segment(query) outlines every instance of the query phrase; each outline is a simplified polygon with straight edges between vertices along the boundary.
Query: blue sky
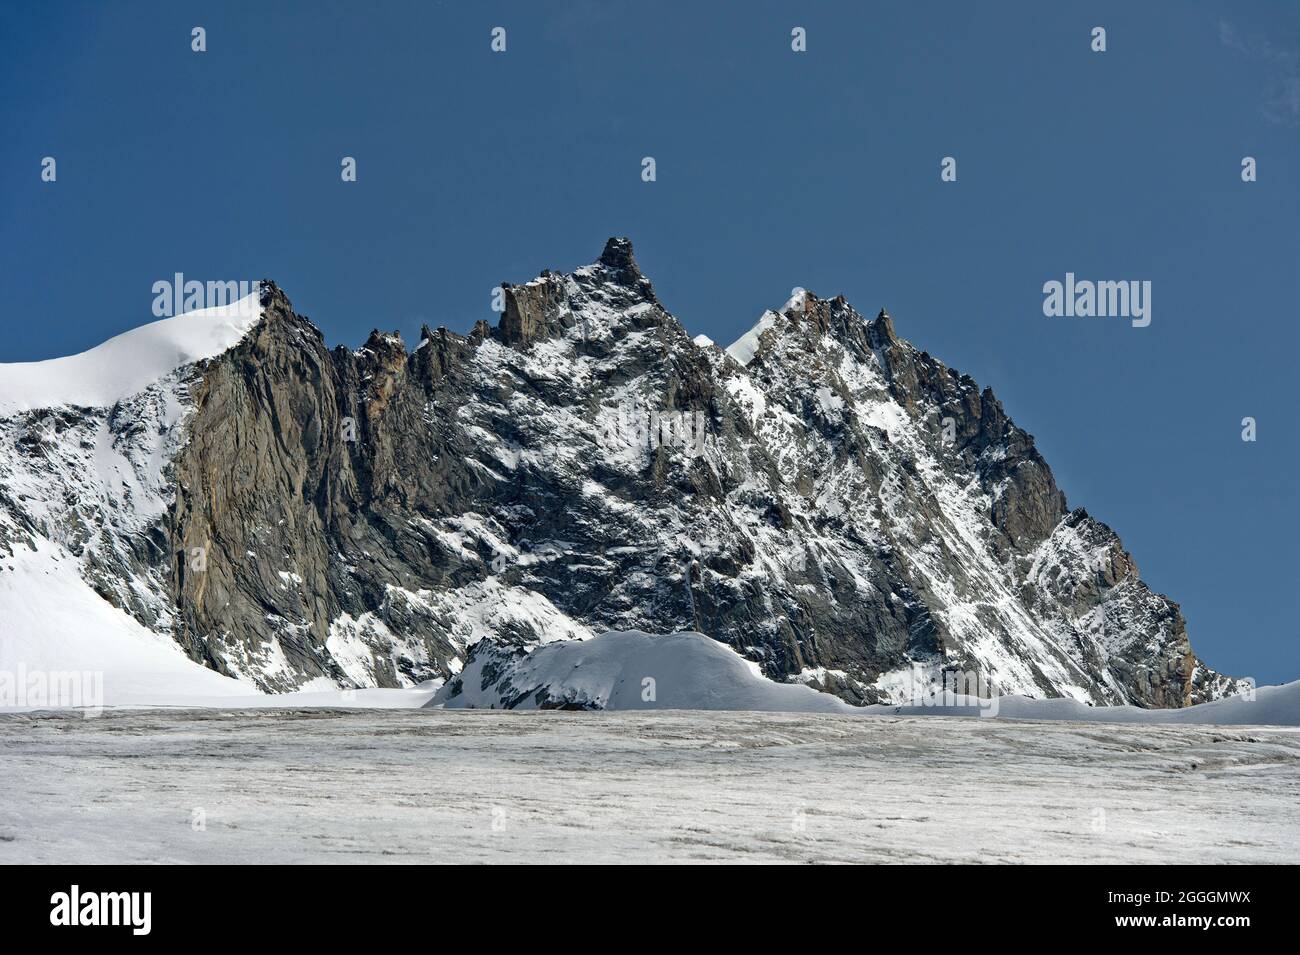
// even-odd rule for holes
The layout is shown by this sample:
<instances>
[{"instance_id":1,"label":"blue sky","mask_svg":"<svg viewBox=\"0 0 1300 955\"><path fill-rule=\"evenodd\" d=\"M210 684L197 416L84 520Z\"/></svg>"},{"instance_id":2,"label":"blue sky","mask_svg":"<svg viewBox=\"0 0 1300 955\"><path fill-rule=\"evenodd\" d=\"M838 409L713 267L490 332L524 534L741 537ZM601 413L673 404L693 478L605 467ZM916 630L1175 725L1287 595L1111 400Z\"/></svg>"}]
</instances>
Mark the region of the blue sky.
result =
<instances>
[{"instance_id":1,"label":"blue sky","mask_svg":"<svg viewBox=\"0 0 1300 955\"><path fill-rule=\"evenodd\" d=\"M198 278L274 277L333 344L359 345L371 328L398 329L412 342L422 321L463 332L490 312L492 286L593 261L607 236L628 234L663 300L691 332L730 342L799 284L827 297L842 292L865 314L887 304L902 335L995 390L1014 419L1035 435L1070 502L1116 527L1151 585L1182 604L1194 648L1216 669L1270 683L1300 677L1296 410L1300 194L1300 6L1277 3L622 3L0 3L0 272L1 362L72 354L151 318L152 283L179 271ZM1042 284L1070 271L1082 278L1152 281L1152 323L1044 317ZM340 181L340 157L357 157L358 182ZM41 157L57 158L57 183L40 182ZM507 53L492 54L489 31L507 27ZM808 52L790 51L791 27L807 28ZM957 158L957 182L940 182L941 157ZM1257 158L1258 182L1241 182L1241 157ZM208 52L190 51L191 27L206 28ZM658 181L641 182L641 157L656 157ZM1258 441L1240 440L1242 417L1258 419ZM1090 50L1092 27L1107 28L1107 52Z\"/></svg>"}]
</instances>

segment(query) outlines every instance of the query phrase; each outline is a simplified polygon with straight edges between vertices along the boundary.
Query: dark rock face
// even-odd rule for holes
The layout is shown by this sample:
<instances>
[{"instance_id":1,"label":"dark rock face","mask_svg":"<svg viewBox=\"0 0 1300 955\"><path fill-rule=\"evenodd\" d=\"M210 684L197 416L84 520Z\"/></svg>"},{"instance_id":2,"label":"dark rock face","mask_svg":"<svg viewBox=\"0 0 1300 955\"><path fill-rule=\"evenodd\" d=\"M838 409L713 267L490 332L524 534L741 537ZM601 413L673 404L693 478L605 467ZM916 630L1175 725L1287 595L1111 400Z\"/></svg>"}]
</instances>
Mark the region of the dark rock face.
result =
<instances>
[{"instance_id":1,"label":"dark rock face","mask_svg":"<svg viewBox=\"0 0 1300 955\"><path fill-rule=\"evenodd\" d=\"M393 686L443 675L460 650L436 612L418 599L419 591L455 587L480 576L447 559L418 523L423 515L447 512L474 496L483 481L461 462L470 443L433 408L455 406L448 392L466 344L445 332L430 333L410 356L400 338L374 332L361 350L327 349L315 326L293 313L283 293L269 286L260 325L208 369L193 391L196 411L190 422L190 441L173 461L178 490L168 527L179 556L206 547L206 566L196 571L178 558L172 585L179 607L177 637L191 655L232 674L250 676L269 689L285 689L321 675L336 683ZM339 661L338 640L348 644L352 654Z\"/></svg>"},{"instance_id":2,"label":"dark rock face","mask_svg":"<svg viewBox=\"0 0 1300 955\"><path fill-rule=\"evenodd\" d=\"M468 337L426 328L413 352L396 336L374 332L360 350L331 349L277 288L265 285L262 321L233 349L189 373L191 412L171 457L172 504L152 526L114 529L114 558L95 573L141 623L174 637L194 660L282 691L321 677L340 685L403 685L458 673L471 646L488 637L508 656L544 640L580 638L605 630L700 631L734 647L776 680L799 679L856 703L899 700L953 670L979 673L1002 692L1179 707L1225 694L1234 684L1197 663L1176 604L1149 591L1115 533L1080 510L1071 512L1030 435L1015 427L991 392L899 338L886 312L867 322L844 301L805 294L764 319L736 354L693 340L656 298L626 239L611 239L595 265L503 288L505 309L498 326L480 323ZM154 582L133 599L117 582L128 576Z\"/></svg>"}]
</instances>

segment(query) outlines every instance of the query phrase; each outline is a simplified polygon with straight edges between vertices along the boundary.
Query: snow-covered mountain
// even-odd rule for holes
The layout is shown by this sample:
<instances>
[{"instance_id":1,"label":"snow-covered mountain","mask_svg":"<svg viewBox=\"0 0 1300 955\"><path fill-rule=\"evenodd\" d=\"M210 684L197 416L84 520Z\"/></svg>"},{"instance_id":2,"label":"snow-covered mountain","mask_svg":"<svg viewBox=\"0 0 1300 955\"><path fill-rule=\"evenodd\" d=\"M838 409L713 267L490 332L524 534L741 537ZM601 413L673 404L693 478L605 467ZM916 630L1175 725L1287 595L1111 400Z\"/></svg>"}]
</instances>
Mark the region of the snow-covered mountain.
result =
<instances>
[{"instance_id":1,"label":"snow-covered mountain","mask_svg":"<svg viewBox=\"0 0 1300 955\"><path fill-rule=\"evenodd\" d=\"M505 311L495 327L481 321L468 336L426 328L410 353L398 335L374 332L361 349L333 348L270 282L259 300L153 323L74 358L0 368L0 645L0 669L33 659L46 666L146 647L163 679L209 680L185 659L266 690L408 685L456 676L479 641L478 660L610 631L700 632L730 646L775 681L803 683L854 703L906 701L950 669L978 675L1000 693L1172 708L1226 696L1237 686L1195 659L1176 603L1147 589L1116 534L1081 510L1070 511L1030 436L1013 424L991 392L898 337L887 313L866 321L846 301L799 294L726 350L688 332L661 304L624 239L611 239L596 264L504 288Z\"/></svg>"}]
</instances>

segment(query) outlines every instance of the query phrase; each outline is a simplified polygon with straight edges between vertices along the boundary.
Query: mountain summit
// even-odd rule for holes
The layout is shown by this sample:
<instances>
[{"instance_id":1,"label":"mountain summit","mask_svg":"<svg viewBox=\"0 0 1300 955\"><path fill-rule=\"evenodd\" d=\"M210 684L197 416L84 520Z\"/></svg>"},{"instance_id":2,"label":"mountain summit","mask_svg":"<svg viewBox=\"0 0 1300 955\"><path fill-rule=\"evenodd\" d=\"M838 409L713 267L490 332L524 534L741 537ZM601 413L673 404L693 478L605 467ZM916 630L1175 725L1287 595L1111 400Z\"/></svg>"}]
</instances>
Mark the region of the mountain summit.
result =
<instances>
[{"instance_id":1,"label":"mountain summit","mask_svg":"<svg viewBox=\"0 0 1300 955\"><path fill-rule=\"evenodd\" d=\"M35 366L0 366L0 437L9 452L0 468L0 574L25 585L0 585L0 621L30 621L0 642L0 656L70 647L67 620L46 634L33 607L52 579L130 636L274 692L312 685L398 686L457 675L473 654L518 655L540 644L612 631L700 632L731 646L776 681L805 683L854 703L904 701L954 671L977 674L998 692L1172 708L1224 696L1237 686L1194 657L1177 604L1149 590L1115 532L1067 503L1030 436L1011 421L992 392L898 337L885 310L868 322L843 299L800 293L726 349L690 336L658 300L625 239L610 239L596 264L504 287L499 323L480 322L468 336L426 328L411 352L398 335L375 331L360 349L333 348L273 283L263 283L258 320L167 326L166 340L191 327L200 340L164 369L149 351L152 380L56 389ZM112 355L127 368L132 338L122 338Z\"/></svg>"}]
</instances>

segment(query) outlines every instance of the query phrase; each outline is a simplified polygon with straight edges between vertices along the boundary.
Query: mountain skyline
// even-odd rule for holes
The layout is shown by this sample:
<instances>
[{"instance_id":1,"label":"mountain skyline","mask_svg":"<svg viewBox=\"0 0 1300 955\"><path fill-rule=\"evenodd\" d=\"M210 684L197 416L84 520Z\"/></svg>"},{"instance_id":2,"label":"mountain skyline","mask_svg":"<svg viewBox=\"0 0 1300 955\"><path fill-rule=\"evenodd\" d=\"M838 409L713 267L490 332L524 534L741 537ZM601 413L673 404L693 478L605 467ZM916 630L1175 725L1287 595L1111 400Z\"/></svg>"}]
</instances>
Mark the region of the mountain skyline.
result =
<instances>
[{"instance_id":1,"label":"mountain skyline","mask_svg":"<svg viewBox=\"0 0 1300 955\"><path fill-rule=\"evenodd\" d=\"M233 304L224 285L214 307L155 322L72 358L0 368L0 426L18 452L1 473L0 544L30 593L8 612L38 619L51 586L94 593L124 615L106 639L129 662L133 640L178 645L192 661L275 693L311 686L398 687L454 677L482 638L517 651L612 630L699 631L733 647L771 679L804 683L855 703L903 702L952 678L977 695L1065 696L1094 705L1189 706L1243 689L1193 656L1177 605L1148 589L1114 531L1066 502L1031 436L1013 424L992 392L898 337L884 310L868 322L841 297L826 301L802 290L726 350L688 332L663 306L625 238L611 238L595 264L503 287L499 323L479 322L467 337L426 327L411 352L397 334L374 330L361 349L332 348L273 282ZM18 642L50 669L81 664L46 623L35 621Z\"/></svg>"},{"instance_id":2,"label":"mountain skyline","mask_svg":"<svg viewBox=\"0 0 1300 955\"><path fill-rule=\"evenodd\" d=\"M0 8L0 78L13 93L0 106L8 136L0 144L1 313L12 331L0 345L4 363L73 354L147 319L154 282L179 272L206 279L274 276L333 343L360 344L371 327L397 328L414 344L423 323L467 334L490 310L493 287L589 259L593 240L627 233L689 332L731 342L797 285L857 303L869 316L887 305L901 332L993 388L1040 445L1069 498L1118 529L1156 590L1178 596L1197 648L1225 672L1281 683L1300 673L1293 539L1300 527L1296 422L1285 410L1297 341L1288 275L1300 253L1296 126L1285 104L1287 52L1300 49L1296 12L1269 6L1192 2L1177 19L1154 9L1101 4L1084 14L1013 2L988 11L940 3L932 15L900 6L793 13L781 4L750 4L743 18L719 9L610 3L579 14L505 3L488 14L457 6L307 11L287 5L251 16L235 7L144 3L101 10ZM1065 276L1153 282L1152 324L1044 316L1042 284ZM510 31L506 53L491 51L491 28ZM1096 24L1109 31L1106 53L1089 48ZM40 180L44 156L58 159L58 181ZM791 51L790 30L807 28L807 52ZM342 157L356 157L357 181L340 180ZM1245 156L1258 160L1258 181L1240 179ZM194 26L207 29L206 52L190 49ZM657 181L641 180L643 157L657 159ZM1241 441L1244 418L1256 419L1258 440ZM941 179L944 157L956 158L957 180Z\"/></svg>"}]
</instances>

